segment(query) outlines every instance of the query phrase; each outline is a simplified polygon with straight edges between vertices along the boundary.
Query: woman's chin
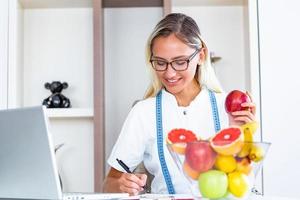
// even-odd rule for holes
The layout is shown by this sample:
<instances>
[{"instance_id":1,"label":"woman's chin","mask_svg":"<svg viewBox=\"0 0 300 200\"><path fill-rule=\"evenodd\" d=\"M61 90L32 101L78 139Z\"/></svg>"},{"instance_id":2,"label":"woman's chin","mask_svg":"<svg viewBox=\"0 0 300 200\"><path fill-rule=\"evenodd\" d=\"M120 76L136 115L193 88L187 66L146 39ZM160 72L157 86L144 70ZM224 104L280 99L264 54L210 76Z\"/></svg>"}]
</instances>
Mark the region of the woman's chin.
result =
<instances>
[{"instance_id":1,"label":"woman's chin","mask_svg":"<svg viewBox=\"0 0 300 200\"><path fill-rule=\"evenodd\" d=\"M182 90L180 87L173 87L175 86L171 87L165 86L165 89L170 93L174 95L178 93Z\"/></svg>"}]
</instances>

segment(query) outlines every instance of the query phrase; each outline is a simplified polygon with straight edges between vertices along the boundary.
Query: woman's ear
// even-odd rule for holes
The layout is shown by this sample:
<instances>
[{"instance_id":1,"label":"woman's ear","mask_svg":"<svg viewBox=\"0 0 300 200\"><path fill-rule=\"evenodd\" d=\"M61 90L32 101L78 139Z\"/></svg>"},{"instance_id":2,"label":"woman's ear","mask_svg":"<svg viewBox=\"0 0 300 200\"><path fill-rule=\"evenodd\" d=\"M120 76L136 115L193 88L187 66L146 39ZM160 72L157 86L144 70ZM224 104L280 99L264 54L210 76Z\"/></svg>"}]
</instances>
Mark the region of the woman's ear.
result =
<instances>
[{"instance_id":1,"label":"woman's ear","mask_svg":"<svg viewBox=\"0 0 300 200\"><path fill-rule=\"evenodd\" d=\"M206 52L207 52L205 48L201 48L200 52L199 53L199 60L198 64L200 65L205 62L206 56Z\"/></svg>"}]
</instances>

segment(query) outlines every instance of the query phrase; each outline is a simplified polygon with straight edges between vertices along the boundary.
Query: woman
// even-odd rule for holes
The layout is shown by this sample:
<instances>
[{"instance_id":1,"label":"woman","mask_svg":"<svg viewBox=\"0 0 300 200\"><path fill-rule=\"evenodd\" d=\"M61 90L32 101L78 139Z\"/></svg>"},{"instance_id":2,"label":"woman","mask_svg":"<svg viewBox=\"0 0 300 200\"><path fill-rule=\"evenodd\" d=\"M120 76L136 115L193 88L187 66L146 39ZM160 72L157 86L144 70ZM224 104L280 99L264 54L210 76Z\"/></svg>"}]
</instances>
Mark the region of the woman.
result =
<instances>
[{"instance_id":1,"label":"woman","mask_svg":"<svg viewBox=\"0 0 300 200\"><path fill-rule=\"evenodd\" d=\"M147 179L146 174L138 174L126 173L115 159L119 159L125 162L132 171L142 161L146 168L154 177L151 186L151 193L190 193L188 186L175 164L165 146L167 134L174 129L183 128L193 132L203 139L206 139L213 135L222 127L234 124L241 124L255 120L254 112L255 106L251 103L243 104L253 109L236 112L228 116L224 108L224 102L225 96L211 66L207 47L201 38L199 28L193 19L183 14L173 13L168 15L158 23L150 37L147 45L148 57L152 74L152 81L143 101L138 102L131 110L123 126L122 130L109 158L108 162L111 167L104 183L104 192L124 192L135 195L142 191Z\"/></svg>"}]
</instances>

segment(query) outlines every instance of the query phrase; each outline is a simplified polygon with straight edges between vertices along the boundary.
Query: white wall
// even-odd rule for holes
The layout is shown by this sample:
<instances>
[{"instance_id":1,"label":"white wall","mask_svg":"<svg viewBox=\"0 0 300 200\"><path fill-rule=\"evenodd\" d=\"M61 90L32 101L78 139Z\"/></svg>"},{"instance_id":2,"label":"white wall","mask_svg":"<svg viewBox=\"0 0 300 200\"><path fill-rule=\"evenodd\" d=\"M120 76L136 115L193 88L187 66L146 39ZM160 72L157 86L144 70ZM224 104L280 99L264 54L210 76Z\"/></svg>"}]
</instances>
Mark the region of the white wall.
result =
<instances>
[{"instance_id":1,"label":"white wall","mask_svg":"<svg viewBox=\"0 0 300 200\"><path fill-rule=\"evenodd\" d=\"M7 107L7 75L8 59L7 61L8 55L8 5L8 0L1 0L0 3L0 109L8 108Z\"/></svg>"},{"instance_id":2,"label":"white wall","mask_svg":"<svg viewBox=\"0 0 300 200\"><path fill-rule=\"evenodd\" d=\"M264 170L265 178L265 195L273 195L288 196L298 198L300 197L299 183L300 177L300 135L298 130L300 107L300 95L299 91L300 83L300 66L298 60L299 56L300 32L299 22L300 14L299 10L300 6L300 2L296 0L289 0L285 1L277 0L260 0L259 5L260 36L261 68L262 118L263 139L272 143L269 153L266 159Z\"/></svg>"},{"instance_id":3,"label":"white wall","mask_svg":"<svg viewBox=\"0 0 300 200\"><path fill-rule=\"evenodd\" d=\"M155 25L162 16L162 8L106 8L104 11L105 26L104 31L105 41L105 101L105 129L106 137L105 144L106 158L108 157L115 142L120 132L123 123L134 101L138 99L142 99L149 82L149 75L147 71L145 59L145 51L147 39Z\"/></svg>"}]
</instances>

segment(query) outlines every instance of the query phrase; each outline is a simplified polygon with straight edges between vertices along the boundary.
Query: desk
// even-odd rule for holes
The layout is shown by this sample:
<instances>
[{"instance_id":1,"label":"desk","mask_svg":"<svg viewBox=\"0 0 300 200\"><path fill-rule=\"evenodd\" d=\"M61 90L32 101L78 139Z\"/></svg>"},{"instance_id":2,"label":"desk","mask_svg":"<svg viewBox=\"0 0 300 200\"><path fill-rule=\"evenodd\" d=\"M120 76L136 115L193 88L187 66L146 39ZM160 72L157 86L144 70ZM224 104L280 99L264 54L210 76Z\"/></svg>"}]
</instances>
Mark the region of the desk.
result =
<instances>
[{"instance_id":1,"label":"desk","mask_svg":"<svg viewBox=\"0 0 300 200\"><path fill-rule=\"evenodd\" d=\"M296 198L281 197L271 196L261 196L255 195L257 196L251 196L253 197L249 199L252 200L299 200L300 198L300 197L296 199Z\"/></svg>"},{"instance_id":2,"label":"desk","mask_svg":"<svg viewBox=\"0 0 300 200\"><path fill-rule=\"evenodd\" d=\"M144 195L134 196L133 198L133 196L122 199L125 200L161 200L172 200L176 199L185 200L189 200L194 199L193 196L181 194L171 195L153 194L142 194ZM283 197L265 196L255 195L251 195L249 199L246 200L299 200L300 198L291 198ZM200 200L208 200L204 198L200 198L202 199L197 199ZM221 199L224 200L228 200L226 199Z\"/></svg>"},{"instance_id":3,"label":"desk","mask_svg":"<svg viewBox=\"0 0 300 200\"><path fill-rule=\"evenodd\" d=\"M299 200L300 198L300 197L298 198L279 197L271 196L262 196L254 195L248 200ZM167 196L165 195L159 195L162 197L160 198L159 199L157 194L156 198L150 198L150 196L149 196L146 198L139 198L142 200L168 200L175 199L173 198L167 198ZM33 200L31 199L14 199L0 198L0 200ZM137 197L136 197L131 197L127 198L121 199L119 200L138 199ZM184 196L179 195L177 198L182 200L186 198L180 198ZM147 197L145 196L140 196L143 197ZM202 200L206 200L204 199L199 199ZM190 198L188 199L192 199L194 198ZM186 194L185 196L187 197ZM111 199L114 200L116 199ZM153 195L152 197L154 197ZM176 196L175 198L176 199Z\"/></svg>"}]
</instances>

